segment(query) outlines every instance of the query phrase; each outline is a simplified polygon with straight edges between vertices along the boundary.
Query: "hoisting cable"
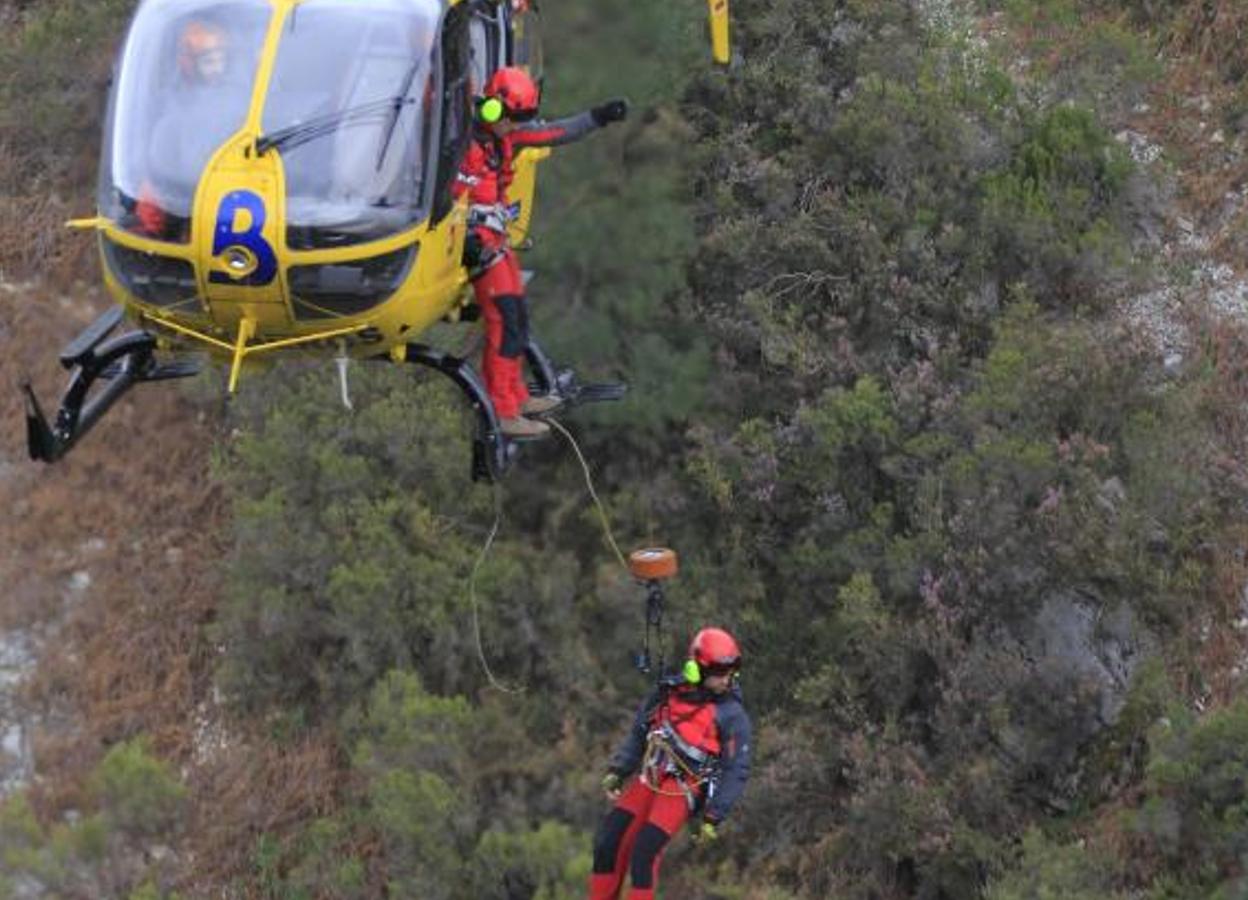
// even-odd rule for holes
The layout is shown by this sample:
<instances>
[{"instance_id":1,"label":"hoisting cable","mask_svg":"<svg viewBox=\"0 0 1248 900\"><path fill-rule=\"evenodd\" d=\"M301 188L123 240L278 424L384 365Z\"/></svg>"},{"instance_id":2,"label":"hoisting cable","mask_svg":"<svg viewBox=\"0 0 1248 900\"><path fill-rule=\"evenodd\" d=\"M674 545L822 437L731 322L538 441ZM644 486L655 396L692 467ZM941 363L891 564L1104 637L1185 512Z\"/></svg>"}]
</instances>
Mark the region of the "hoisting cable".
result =
<instances>
[{"instance_id":1,"label":"hoisting cable","mask_svg":"<svg viewBox=\"0 0 1248 900\"><path fill-rule=\"evenodd\" d=\"M602 523L605 535L620 564L628 572L629 566L615 539L605 508L596 491L588 464L572 434L554 418L546 416L545 421L561 433L570 444L582 467L588 491L594 503Z\"/></svg>"},{"instance_id":2,"label":"hoisting cable","mask_svg":"<svg viewBox=\"0 0 1248 900\"><path fill-rule=\"evenodd\" d=\"M490 551L501 525L502 513L502 500L501 485L497 482L493 483L494 519L491 528L470 573L468 586L477 656L482 669L490 685L494 688L505 693L516 694L525 692L524 686L511 686L503 683L494 675L485 655L480 624L479 604L475 589L476 578ZM607 540L621 566L629 572L628 564L614 536L606 510L596 490L588 463L573 435L557 421L548 417L546 421L562 434L572 448L582 468L588 491L598 513ZM649 642L650 619L654 614L653 599L651 609L648 613L647 637L646 642L648 652ZM658 621L653 623L661 628L661 604L658 610Z\"/></svg>"},{"instance_id":3,"label":"hoisting cable","mask_svg":"<svg viewBox=\"0 0 1248 900\"><path fill-rule=\"evenodd\" d=\"M502 492L501 485L496 480L493 484L494 518L492 526L470 573L468 584L468 589L471 608L476 650L481 667L490 685L497 690L510 694L519 694L525 691L525 686L509 686L498 680L493 673L484 652L479 612L479 605L475 589L476 578L489 553L500 528L502 516Z\"/></svg>"},{"instance_id":4,"label":"hoisting cable","mask_svg":"<svg viewBox=\"0 0 1248 900\"><path fill-rule=\"evenodd\" d=\"M665 668L665 647L663 636L664 596L660 580L656 578L646 578L645 583L647 594L645 627L643 648L636 661L637 668L643 672L656 671L656 684L663 680ZM620 549L613 533L605 507L596 491L590 469L584 456L572 434L553 417L544 417L545 421L561 433L571 446L582 468L589 493L594 503L603 526L604 533L621 566L634 578L638 577ZM658 665L654 668L650 650L655 644L659 647ZM636 555L653 551L638 551Z\"/></svg>"},{"instance_id":5,"label":"hoisting cable","mask_svg":"<svg viewBox=\"0 0 1248 900\"><path fill-rule=\"evenodd\" d=\"M652 580L647 583L646 620L643 648L637 666L639 670L648 673L652 667L656 674L656 684L662 681L665 671L665 647L663 635L664 595L660 581ZM659 657L657 667L652 666L651 653L652 642L659 647Z\"/></svg>"}]
</instances>

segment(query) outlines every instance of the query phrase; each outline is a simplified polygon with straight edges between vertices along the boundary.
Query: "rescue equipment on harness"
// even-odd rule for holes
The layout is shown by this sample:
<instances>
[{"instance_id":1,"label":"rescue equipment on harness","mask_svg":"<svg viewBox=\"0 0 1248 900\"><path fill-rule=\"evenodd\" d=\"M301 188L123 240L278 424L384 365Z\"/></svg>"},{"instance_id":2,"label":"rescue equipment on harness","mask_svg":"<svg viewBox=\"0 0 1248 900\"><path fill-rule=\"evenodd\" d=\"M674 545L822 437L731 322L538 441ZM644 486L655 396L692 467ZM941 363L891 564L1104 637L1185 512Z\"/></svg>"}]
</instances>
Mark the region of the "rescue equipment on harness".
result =
<instances>
[{"instance_id":1,"label":"rescue equipment on harness","mask_svg":"<svg viewBox=\"0 0 1248 900\"><path fill-rule=\"evenodd\" d=\"M715 627L706 627L697 632L688 647L688 657L679 676L659 676L660 698L656 721L647 734L641 769L641 780L654 791L671 795L662 785L674 780L687 801L691 812L695 811L702 799L701 792L705 785L708 792L713 791L715 777L718 773L718 755L695 745L682 737L677 727L685 718L673 721L671 709L664 705L664 700L675 687L700 685L704 676L735 674L741 664L741 653L735 638L725 630ZM673 558L669 571L675 571Z\"/></svg>"},{"instance_id":2,"label":"rescue equipment on harness","mask_svg":"<svg viewBox=\"0 0 1248 900\"><path fill-rule=\"evenodd\" d=\"M691 813L699 807L701 789L715 776L717 757L681 738L671 720L669 711L664 710L660 720L647 736L647 742L641 765L640 779L654 792L670 796L684 796ZM673 779L680 789L675 793L662 786Z\"/></svg>"}]
</instances>

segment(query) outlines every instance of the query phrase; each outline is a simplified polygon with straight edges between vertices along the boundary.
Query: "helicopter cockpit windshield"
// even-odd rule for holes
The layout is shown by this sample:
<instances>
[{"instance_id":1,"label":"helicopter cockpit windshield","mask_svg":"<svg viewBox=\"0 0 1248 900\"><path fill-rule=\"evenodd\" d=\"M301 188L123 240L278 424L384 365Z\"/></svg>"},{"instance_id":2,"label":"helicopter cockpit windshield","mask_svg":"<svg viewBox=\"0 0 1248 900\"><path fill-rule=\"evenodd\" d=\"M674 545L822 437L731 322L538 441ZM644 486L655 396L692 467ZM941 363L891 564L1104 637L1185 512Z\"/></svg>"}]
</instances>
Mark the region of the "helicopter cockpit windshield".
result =
<instances>
[{"instance_id":1,"label":"helicopter cockpit windshield","mask_svg":"<svg viewBox=\"0 0 1248 900\"><path fill-rule=\"evenodd\" d=\"M287 239L292 250L352 245L393 235L422 220L428 210L426 183L435 162L430 151L433 117L439 96L435 49L440 13L438 0L363 0L345 5L340 0L307 0L294 8L285 24L264 106L262 143L279 151L285 170Z\"/></svg>"},{"instance_id":2,"label":"helicopter cockpit windshield","mask_svg":"<svg viewBox=\"0 0 1248 900\"><path fill-rule=\"evenodd\" d=\"M181 242L189 240L192 203L203 167L225 139L244 125L250 102L255 73L272 9L265 0L145 0L138 9L121 55L116 84L111 97L103 147L98 201L101 213L128 230L151 238Z\"/></svg>"}]
</instances>

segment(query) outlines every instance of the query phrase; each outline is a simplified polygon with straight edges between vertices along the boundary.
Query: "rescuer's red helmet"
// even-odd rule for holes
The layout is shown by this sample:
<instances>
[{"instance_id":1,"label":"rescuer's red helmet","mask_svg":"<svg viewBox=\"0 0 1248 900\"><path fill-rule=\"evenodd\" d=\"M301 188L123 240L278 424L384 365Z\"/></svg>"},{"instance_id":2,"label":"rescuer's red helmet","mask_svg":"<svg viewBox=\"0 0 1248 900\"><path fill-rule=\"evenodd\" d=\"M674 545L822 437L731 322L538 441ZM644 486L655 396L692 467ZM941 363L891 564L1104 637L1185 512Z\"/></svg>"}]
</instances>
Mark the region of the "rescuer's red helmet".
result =
<instances>
[{"instance_id":1,"label":"rescuer's red helmet","mask_svg":"<svg viewBox=\"0 0 1248 900\"><path fill-rule=\"evenodd\" d=\"M534 118L537 114L540 97L539 89L527 72L517 67L504 67L496 71L487 82L483 95L485 104L495 101L501 104L503 113L512 121L524 121ZM496 121L503 116L496 116L491 120Z\"/></svg>"},{"instance_id":2,"label":"rescuer's red helmet","mask_svg":"<svg viewBox=\"0 0 1248 900\"><path fill-rule=\"evenodd\" d=\"M740 648L731 634L721 628L709 627L701 630L694 636L689 649L689 656L698 666L703 674L720 674L736 670L740 666L741 660Z\"/></svg>"}]
</instances>

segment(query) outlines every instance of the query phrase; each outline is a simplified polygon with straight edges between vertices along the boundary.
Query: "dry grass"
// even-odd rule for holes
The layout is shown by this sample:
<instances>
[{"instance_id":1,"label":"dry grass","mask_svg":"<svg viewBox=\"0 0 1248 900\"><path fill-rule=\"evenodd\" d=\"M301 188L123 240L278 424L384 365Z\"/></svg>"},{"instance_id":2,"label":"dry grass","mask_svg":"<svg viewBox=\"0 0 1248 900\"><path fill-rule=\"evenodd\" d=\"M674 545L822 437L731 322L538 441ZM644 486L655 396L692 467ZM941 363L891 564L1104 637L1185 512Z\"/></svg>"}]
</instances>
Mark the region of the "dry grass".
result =
<instances>
[{"instance_id":1,"label":"dry grass","mask_svg":"<svg viewBox=\"0 0 1248 900\"><path fill-rule=\"evenodd\" d=\"M1248 525L1238 524L1212 540L1210 611L1214 625L1201 644L1195 661L1211 703L1219 706L1229 703L1242 693L1248 660L1248 633L1239 623L1248 619L1248 602L1244 601L1248 582L1248 561L1242 549L1248 545ZM1218 424L1213 476L1226 484L1228 498L1248 496L1248 325L1222 321L1208 325L1204 354L1210 374L1206 399L1207 409Z\"/></svg>"},{"instance_id":2,"label":"dry grass","mask_svg":"<svg viewBox=\"0 0 1248 900\"><path fill-rule=\"evenodd\" d=\"M293 746L279 747L255 735L230 747L228 754L201 767L192 777L195 796L200 799L188 831L187 855L198 862L184 875L184 886L215 896L220 886L248 872L260 834L281 835L338 809L346 768L330 735L314 735Z\"/></svg>"},{"instance_id":3,"label":"dry grass","mask_svg":"<svg viewBox=\"0 0 1248 900\"><path fill-rule=\"evenodd\" d=\"M176 385L141 386L118 405L68 458L52 467L26 461L17 381L28 372L50 404L64 377L55 361L56 350L104 305L98 290L72 301L40 287L16 293L0 292L4 324L0 333L0 422L0 495L0 626L29 628L48 638L26 701L43 721L34 741L40 780L30 799L45 822L89 803L83 787L87 775L114 742L145 733L155 753L181 770L192 791L191 815L176 848L184 867L182 880L195 896L215 895L221 885L248 871L258 833L285 830L336 808L344 768L329 737L317 735L291 747L278 747L238 723L225 723L211 701L214 654L204 630L215 614L227 544L227 508L222 494L206 475L218 423L184 399ZM219 752L204 751L205 725L229 736ZM73 575L87 572L91 586L79 591L71 586Z\"/></svg>"},{"instance_id":4,"label":"dry grass","mask_svg":"<svg viewBox=\"0 0 1248 900\"><path fill-rule=\"evenodd\" d=\"M93 234L69 230L65 224L69 219L81 216L90 208L85 202L80 209L54 196L0 197L0 271L10 278L21 281L38 279L42 285L67 291L77 282L98 277L96 242Z\"/></svg>"},{"instance_id":5,"label":"dry grass","mask_svg":"<svg viewBox=\"0 0 1248 900\"><path fill-rule=\"evenodd\" d=\"M106 668L139 659L150 663L152 681L170 681L177 669L168 664L173 654L189 647L189 626L209 610L222 543L223 503L204 477L213 428L180 395L175 386L142 386L120 403L65 461L52 467L26 461L18 383L29 375L49 407L53 407L64 379L55 354L104 304L97 291L83 289L82 297L68 297L36 286L0 293L5 325L0 342L0 420L10 424L0 432L0 459L7 463L0 493L5 514L0 520L0 579L5 585L4 607L11 624L35 624L49 615L62 623L47 660L74 673L68 680L76 697L104 710L109 696L134 690L104 687L120 680ZM75 572L88 573L90 586L77 592L68 583ZM101 667L84 671L84 660Z\"/></svg>"},{"instance_id":6,"label":"dry grass","mask_svg":"<svg viewBox=\"0 0 1248 900\"><path fill-rule=\"evenodd\" d=\"M217 417L195 407L175 384L141 385L117 405L65 460L51 467L27 461L19 383L30 377L50 413L66 380L56 352L111 302L102 292L95 239L64 227L67 219L92 214L95 161L90 147L71 134L62 146L39 146L37 154L0 139L0 423L0 619L0 628L27 628L43 640L38 668L26 691L26 705L40 718L33 740L40 779L29 794L43 821L56 821L65 810L89 808L85 779L112 744L144 733L155 753L179 769L192 791L189 819L176 844L184 886L197 896L219 896L221 887L248 870L258 833L284 830L334 808L343 768L329 737L314 736L293 747L277 747L237 722L228 727L211 701L214 654L204 628L214 617L226 557L228 514L224 497L208 476L210 452L221 428ZM89 90L108 61L104 47L95 66L84 69L82 90ZM12 41L20 23L11 7L0 11ZM206 728L226 742L214 751L204 748Z\"/></svg>"},{"instance_id":7,"label":"dry grass","mask_svg":"<svg viewBox=\"0 0 1248 900\"><path fill-rule=\"evenodd\" d=\"M1170 43L1174 50L1191 57L1208 67L1215 69L1226 81L1240 81L1248 74L1248 5L1241 0L1192 0L1175 19L1171 29Z\"/></svg>"}]
</instances>

